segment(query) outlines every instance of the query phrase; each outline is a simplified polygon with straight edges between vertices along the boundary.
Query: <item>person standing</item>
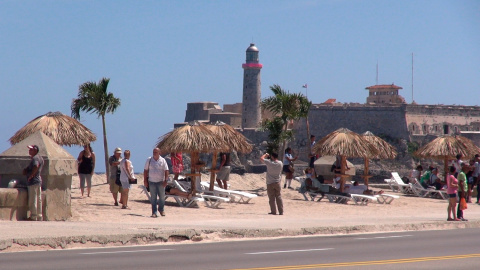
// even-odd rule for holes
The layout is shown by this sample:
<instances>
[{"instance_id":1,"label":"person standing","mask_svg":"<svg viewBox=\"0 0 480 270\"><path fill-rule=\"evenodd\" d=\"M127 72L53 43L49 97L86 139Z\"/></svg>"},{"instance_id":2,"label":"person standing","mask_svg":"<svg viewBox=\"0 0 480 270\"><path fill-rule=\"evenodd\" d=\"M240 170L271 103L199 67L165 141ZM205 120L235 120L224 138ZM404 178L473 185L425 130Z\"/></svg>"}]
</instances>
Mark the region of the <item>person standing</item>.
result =
<instances>
[{"instance_id":1,"label":"person standing","mask_svg":"<svg viewBox=\"0 0 480 270\"><path fill-rule=\"evenodd\" d=\"M309 167L312 168L312 174L315 179L317 177L316 172L314 167L314 163L317 159L318 157L319 156L314 153L313 148L314 147L316 143L315 138L316 138L315 135L311 135L310 138L310 145L309 162Z\"/></svg>"},{"instance_id":2,"label":"person standing","mask_svg":"<svg viewBox=\"0 0 480 270\"><path fill-rule=\"evenodd\" d=\"M454 175L457 169L453 166L451 166L449 170L450 173L447 176L447 193L449 197L449 203L447 209L448 216L447 221L461 221L456 216L455 210L457 202L456 196L457 196L458 185L458 181L455 177Z\"/></svg>"},{"instance_id":3,"label":"person standing","mask_svg":"<svg viewBox=\"0 0 480 270\"><path fill-rule=\"evenodd\" d=\"M284 189L288 187L290 189L294 189L290 186L293 178L294 168L293 160L294 161L299 157L293 157L292 150L289 146L286 150L285 148L285 153L283 163L283 172L284 172L286 176L284 187L283 186Z\"/></svg>"},{"instance_id":4,"label":"person standing","mask_svg":"<svg viewBox=\"0 0 480 270\"><path fill-rule=\"evenodd\" d=\"M154 218L158 217L157 206L158 202L158 210L161 216L165 216L164 208L165 202L165 188L167 184L167 180L169 175L169 170L168 165L165 159L160 156L161 152L159 148L154 148L152 157L148 158L144 167L144 185L150 189L151 197L152 215L150 216Z\"/></svg>"},{"instance_id":5,"label":"person standing","mask_svg":"<svg viewBox=\"0 0 480 270\"><path fill-rule=\"evenodd\" d=\"M477 187L477 198L476 203L479 204L480 202L480 163L480 156L479 154L475 154L474 159L475 160L474 167L473 177L474 179L474 185L478 186Z\"/></svg>"},{"instance_id":6,"label":"person standing","mask_svg":"<svg viewBox=\"0 0 480 270\"><path fill-rule=\"evenodd\" d=\"M117 147L114 151L113 155L109 157L110 172L109 181L110 191L112 194L114 201L114 205L118 207L118 193L122 194L123 188L115 183L118 175L121 173L120 168L119 166L122 159L121 155L122 151L121 148ZM122 198L120 198L120 203L122 200Z\"/></svg>"},{"instance_id":7,"label":"person standing","mask_svg":"<svg viewBox=\"0 0 480 270\"><path fill-rule=\"evenodd\" d=\"M219 167L219 171L217 174L216 180L218 184L219 187L227 190L228 188L227 182L229 181L229 176L231 171L230 162L230 153L227 153L224 152L220 153L221 162Z\"/></svg>"},{"instance_id":8,"label":"person standing","mask_svg":"<svg viewBox=\"0 0 480 270\"><path fill-rule=\"evenodd\" d=\"M120 179L122 186L123 190L121 196L122 209L130 209L128 206L128 200L129 190L131 187L130 181L128 180L135 179L134 172L133 164L130 160L131 153L129 150L125 150L124 153L124 159L120 162L120 166L121 172Z\"/></svg>"},{"instance_id":9,"label":"person standing","mask_svg":"<svg viewBox=\"0 0 480 270\"><path fill-rule=\"evenodd\" d=\"M85 182L87 182L87 196L90 197L91 185L92 176L94 172L95 164L95 154L91 148L90 144L84 145L84 150L81 151L77 159L78 163L78 172L80 180L81 197L83 198L84 194Z\"/></svg>"},{"instance_id":10,"label":"person standing","mask_svg":"<svg viewBox=\"0 0 480 270\"><path fill-rule=\"evenodd\" d=\"M23 170L23 174L27 176L28 199L28 203L30 212L30 217L26 220L35 221L43 221L42 210L42 197L41 190L42 180L40 175L44 164L43 158L39 154L39 149L37 145L28 145L29 153L31 160L28 166Z\"/></svg>"},{"instance_id":11,"label":"person standing","mask_svg":"<svg viewBox=\"0 0 480 270\"><path fill-rule=\"evenodd\" d=\"M463 221L469 221L463 217L463 209L461 209L461 205L462 205L461 201L462 199L466 200L466 196L468 188L467 184L467 180L466 173L467 173L469 169L469 165L465 162L464 161L461 165L462 169L457 175L458 183L458 193L459 201L457 209L457 218Z\"/></svg>"},{"instance_id":12,"label":"person standing","mask_svg":"<svg viewBox=\"0 0 480 270\"><path fill-rule=\"evenodd\" d=\"M269 214L276 215L278 206L278 214L283 215L284 211L283 206L283 202L281 196L281 185L280 187L283 163L278 160L278 154L274 153L270 154L266 153L260 157L261 162L262 162L266 165L267 169L266 175L267 193L269 199L269 203L271 210Z\"/></svg>"},{"instance_id":13,"label":"person standing","mask_svg":"<svg viewBox=\"0 0 480 270\"><path fill-rule=\"evenodd\" d=\"M179 174L183 172L184 167L183 164L183 160L182 153L180 152L171 152L170 155L172 165L172 169L174 174L174 180L178 180Z\"/></svg>"}]
</instances>

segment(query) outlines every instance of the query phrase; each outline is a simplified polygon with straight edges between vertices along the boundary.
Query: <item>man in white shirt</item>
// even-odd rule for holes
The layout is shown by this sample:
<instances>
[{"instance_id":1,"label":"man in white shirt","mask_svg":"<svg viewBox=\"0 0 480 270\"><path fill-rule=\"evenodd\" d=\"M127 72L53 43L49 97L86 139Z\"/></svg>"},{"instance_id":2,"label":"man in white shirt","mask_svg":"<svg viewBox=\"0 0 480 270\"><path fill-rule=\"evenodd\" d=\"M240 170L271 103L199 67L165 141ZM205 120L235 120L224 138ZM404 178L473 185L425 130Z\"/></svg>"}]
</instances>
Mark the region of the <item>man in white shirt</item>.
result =
<instances>
[{"instance_id":1,"label":"man in white shirt","mask_svg":"<svg viewBox=\"0 0 480 270\"><path fill-rule=\"evenodd\" d=\"M475 154L474 161L475 161L474 166L473 176L474 180L474 185L477 185L477 202L475 203L479 203L480 195L480 173L480 156L479 154Z\"/></svg>"},{"instance_id":2,"label":"man in white shirt","mask_svg":"<svg viewBox=\"0 0 480 270\"><path fill-rule=\"evenodd\" d=\"M165 202L165 187L166 187L169 174L169 169L166 160L160 156L161 151L158 147L153 150L153 156L148 158L145 165L144 170L144 183L146 187L150 189L151 197L152 213L151 217L155 218L158 217L157 210L157 196L158 198L158 210L161 216L165 216L164 208Z\"/></svg>"},{"instance_id":3,"label":"man in white shirt","mask_svg":"<svg viewBox=\"0 0 480 270\"><path fill-rule=\"evenodd\" d=\"M278 154L272 153L271 155L265 154L259 158L266 165L267 169L266 175L267 193L271 210L270 215L276 215L278 206L278 211L280 215L283 215L283 201L281 197L281 184L280 186L283 163L278 160Z\"/></svg>"}]
</instances>

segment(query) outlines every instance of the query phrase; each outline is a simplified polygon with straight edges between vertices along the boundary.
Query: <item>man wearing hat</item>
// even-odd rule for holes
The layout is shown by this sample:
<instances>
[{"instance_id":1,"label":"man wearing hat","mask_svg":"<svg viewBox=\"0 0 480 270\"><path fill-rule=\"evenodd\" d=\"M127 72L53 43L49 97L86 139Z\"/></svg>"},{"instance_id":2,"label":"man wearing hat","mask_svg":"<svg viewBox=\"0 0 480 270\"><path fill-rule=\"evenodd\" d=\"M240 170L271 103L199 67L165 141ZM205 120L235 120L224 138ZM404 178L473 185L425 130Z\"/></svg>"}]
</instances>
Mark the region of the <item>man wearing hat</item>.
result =
<instances>
[{"instance_id":1,"label":"man wearing hat","mask_svg":"<svg viewBox=\"0 0 480 270\"><path fill-rule=\"evenodd\" d=\"M30 217L26 220L35 221L43 221L42 212L42 197L41 190L42 180L40 174L44 164L43 158L39 154L38 156L39 149L37 145L29 145L28 147L31 160L28 166L23 170L23 174L27 177L28 199L29 208L30 212Z\"/></svg>"},{"instance_id":2,"label":"man wearing hat","mask_svg":"<svg viewBox=\"0 0 480 270\"><path fill-rule=\"evenodd\" d=\"M118 193L122 194L122 187L116 184L117 173L121 172L119 171L119 165L122 159L121 157L122 149L118 147L114 149L114 154L109 158L110 172L109 180L110 192L112 193L114 201L114 205L116 206L120 205L118 203L117 197L118 199ZM122 200L122 198L120 198L120 203Z\"/></svg>"}]
</instances>

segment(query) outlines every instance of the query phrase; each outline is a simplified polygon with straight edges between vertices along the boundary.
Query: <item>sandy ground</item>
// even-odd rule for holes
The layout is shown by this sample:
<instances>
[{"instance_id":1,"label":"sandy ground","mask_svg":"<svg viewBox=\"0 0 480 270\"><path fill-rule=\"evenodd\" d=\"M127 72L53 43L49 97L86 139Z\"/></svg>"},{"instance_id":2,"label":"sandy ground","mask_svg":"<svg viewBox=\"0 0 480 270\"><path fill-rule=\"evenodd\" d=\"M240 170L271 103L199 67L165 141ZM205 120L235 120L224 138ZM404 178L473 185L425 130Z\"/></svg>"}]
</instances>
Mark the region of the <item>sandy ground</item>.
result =
<instances>
[{"instance_id":1,"label":"sandy ground","mask_svg":"<svg viewBox=\"0 0 480 270\"><path fill-rule=\"evenodd\" d=\"M94 175L91 196L81 198L80 193L78 176L74 176L71 190L72 216L68 221L31 222L21 221L0 221L0 252L50 249L55 248L76 248L146 244L169 243L190 239L189 243L211 241L237 240L255 238L362 233L395 231L452 229L472 227L480 227L480 205L470 204L465 213L468 222L447 222L447 201L433 198L421 198L399 194L400 198L388 205L375 203L371 203L367 206L358 206L351 202L345 205L330 203L325 199L319 202L307 201L296 190L282 189L285 213L281 216L268 215L269 209L265 186L264 174L249 174L241 175L231 174L230 189L246 191L259 195L248 204L224 203L217 209L208 208L202 203L194 208L179 207L172 198L167 199L165 209L166 217L151 218L151 207L146 195L135 184L130 192L129 209L124 209L113 205L113 199L106 181L105 175ZM209 175L203 173L201 181L209 181ZM143 183L143 175L137 175L139 183ZM299 188L299 182L293 181L292 187ZM393 192L385 189L389 193Z\"/></svg>"},{"instance_id":2,"label":"sandy ground","mask_svg":"<svg viewBox=\"0 0 480 270\"><path fill-rule=\"evenodd\" d=\"M232 189L250 192L259 195L248 204L228 203L223 203L219 209L213 209L201 204L196 208L189 208L179 207L172 198L167 199L165 210L167 217L150 218L151 212L150 204L145 194L135 185L130 189L129 210L125 210L113 205L113 199L106 181L105 175L95 175L92 180L93 186L90 197L81 198L80 194L78 177L73 177L72 190L72 221L99 222L156 223L160 222L166 225L189 226L187 219L194 220L197 226L209 228L220 226L232 227L236 225L243 228L268 227L297 228L303 224L314 224L318 221L319 226L351 225L358 224L362 225L384 223L408 223L414 220L421 221L433 221L446 220L447 201L439 199L421 198L399 194L400 198L388 205L372 203L367 206L357 206L351 202L347 205L332 204L325 199L320 202L305 201L302 195L295 190L283 189L282 196L284 203L285 213L284 217L274 217L267 215L269 208L264 179L264 174L248 174L242 175L232 174L229 182ZM480 218L480 205L470 204L471 208L465 211L465 218ZM209 175L204 174L201 181L209 181ZM143 175L137 175L139 183L143 183ZM293 181L292 186L297 189L300 183ZM229 220L235 220L235 224L225 224ZM388 194L393 192L384 189Z\"/></svg>"}]
</instances>

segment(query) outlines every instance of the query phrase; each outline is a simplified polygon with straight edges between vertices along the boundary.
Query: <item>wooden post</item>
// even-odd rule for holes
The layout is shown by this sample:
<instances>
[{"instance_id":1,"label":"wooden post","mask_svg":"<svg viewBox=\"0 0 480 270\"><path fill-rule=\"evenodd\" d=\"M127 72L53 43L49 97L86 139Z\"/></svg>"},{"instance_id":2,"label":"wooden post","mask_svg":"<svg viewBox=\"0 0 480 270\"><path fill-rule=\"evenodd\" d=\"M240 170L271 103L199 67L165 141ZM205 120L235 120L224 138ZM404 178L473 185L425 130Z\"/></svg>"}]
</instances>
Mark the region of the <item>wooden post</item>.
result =
<instances>
[{"instance_id":1,"label":"wooden post","mask_svg":"<svg viewBox=\"0 0 480 270\"><path fill-rule=\"evenodd\" d=\"M214 186L216 174L217 170L216 171L217 157L217 151L214 151L213 153L212 162L212 166L210 172L210 183L209 190L212 191L214 190Z\"/></svg>"},{"instance_id":2,"label":"wooden post","mask_svg":"<svg viewBox=\"0 0 480 270\"><path fill-rule=\"evenodd\" d=\"M369 160L368 158L364 158L364 182L366 187L367 185L367 189L368 188L369 174Z\"/></svg>"},{"instance_id":3,"label":"wooden post","mask_svg":"<svg viewBox=\"0 0 480 270\"><path fill-rule=\"evenodd\" d=\"M446 184L447 182L447 174L449 173L448 164L448 156L445 156L444 159L444 180Z\"/></svg>"},{"instance_id":4,"label":"wooden post","mask_svg":"<svg viewBox=\"0 0 480 270\"><path fill-rule=\"evenodd\" d=\"M340 190L342 192L344 192L345 180L346 182L345 175L346 161L346 157L342 155L341 158L341 173Z\"/></svg>"}]
</instances>

